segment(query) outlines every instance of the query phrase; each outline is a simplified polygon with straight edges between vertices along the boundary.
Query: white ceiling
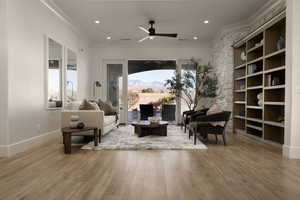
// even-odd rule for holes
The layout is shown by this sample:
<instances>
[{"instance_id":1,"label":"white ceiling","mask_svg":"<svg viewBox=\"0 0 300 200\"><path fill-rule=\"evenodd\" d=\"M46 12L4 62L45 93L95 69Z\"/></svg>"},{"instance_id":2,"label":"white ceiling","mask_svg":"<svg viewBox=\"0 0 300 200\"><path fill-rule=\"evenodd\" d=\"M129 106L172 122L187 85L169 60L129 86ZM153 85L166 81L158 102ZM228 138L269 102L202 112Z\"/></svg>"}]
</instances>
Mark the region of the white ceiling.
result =
<instances>
[{"instance_id":1,"label":"white ceiling","mask_svg":"<svg viewBox=\"0 0 300 200\"><path fill-rule=\"evenodd\" d=\"M176 42L187 43L196 43L211 40L221 27L239 22L249 17L265 4L269 0L52 0L90 39L94 43L137 43L137 41L145 36L145 33L138 29L139 24L148 27L148 20L153 19L157 22L155 27L157 32L174 32L179 34L179 38L189 39L189 41L179 41L175 39L165 38L156 38L155 41L146 41L146 43L154 42L161 43L172 43ZM98 19L102 22L97 26L93 21ZM211 22L207 25L202 22L207 19ZM107 41L106 36L111 36L113 40ZM197 41L192 40L195 35L200 39ZM129 41L120 41L127 38L132 39Z\"/></svg>"}]
</instances>

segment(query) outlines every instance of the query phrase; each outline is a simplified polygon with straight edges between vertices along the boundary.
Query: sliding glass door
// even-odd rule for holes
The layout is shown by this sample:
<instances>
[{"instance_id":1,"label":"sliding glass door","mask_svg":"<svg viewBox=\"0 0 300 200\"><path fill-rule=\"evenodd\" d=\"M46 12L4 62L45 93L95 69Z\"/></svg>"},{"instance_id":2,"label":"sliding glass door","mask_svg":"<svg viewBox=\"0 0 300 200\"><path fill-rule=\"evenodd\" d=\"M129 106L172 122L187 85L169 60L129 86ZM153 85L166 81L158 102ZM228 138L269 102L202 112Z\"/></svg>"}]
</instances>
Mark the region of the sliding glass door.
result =
<instances>
[{"instance_id":1,"label":"sliding glass door","mask_svg":"<svg viewBox=\"0 0 300 200\"><path fill-rule=\"evenodd\" d=\"M127 124L127 70L127 65L125 61L121 60L106 60L105 63L107 81L106 90L106 99L112 103L112 105L118 109L120 114L120 123L125 124Z\"/></svg>"}]
</instances>

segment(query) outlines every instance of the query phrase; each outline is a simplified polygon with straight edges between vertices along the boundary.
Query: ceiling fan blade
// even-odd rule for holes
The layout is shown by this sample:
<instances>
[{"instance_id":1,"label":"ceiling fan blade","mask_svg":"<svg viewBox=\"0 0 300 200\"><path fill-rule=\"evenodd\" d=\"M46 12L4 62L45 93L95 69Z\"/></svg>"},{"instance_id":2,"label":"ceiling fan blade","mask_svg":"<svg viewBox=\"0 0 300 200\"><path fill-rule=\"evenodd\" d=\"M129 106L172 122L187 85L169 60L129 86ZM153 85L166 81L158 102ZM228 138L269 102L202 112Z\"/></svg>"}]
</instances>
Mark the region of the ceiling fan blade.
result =
<instances>
[{"instance_id":1,"label":"ceiling fan blade","mask_svg":"<svg viewBox=\"0 0 300 200\"><path fill-rule=\"evenodd\" d=\"M148 36L147 36L143 38L138 41L138 42L142 42L150 37Z\"/></svg>"},{"instance_id":2,"label":"ceiling fan blade","mask_svg":"<svg viewBox=\"0 0 300 200\"><path fill-rule=\"evenodd\" d=\"M145 28L141 26L139 26L139 30L140 29L145 32L149 34L149 31Z\"/></svg>"},{"instance_id":3,"label":"ceiling fan blade","mask_svg":"<svg viewBox=\"0 0 300 200\"><path fill-rule=\"evenodd\" d=\"M175 33L174 34L160 33L156 33L155 36L169 37L174 37L175 38L179 35Z\"/></svg>"}]
</instances>

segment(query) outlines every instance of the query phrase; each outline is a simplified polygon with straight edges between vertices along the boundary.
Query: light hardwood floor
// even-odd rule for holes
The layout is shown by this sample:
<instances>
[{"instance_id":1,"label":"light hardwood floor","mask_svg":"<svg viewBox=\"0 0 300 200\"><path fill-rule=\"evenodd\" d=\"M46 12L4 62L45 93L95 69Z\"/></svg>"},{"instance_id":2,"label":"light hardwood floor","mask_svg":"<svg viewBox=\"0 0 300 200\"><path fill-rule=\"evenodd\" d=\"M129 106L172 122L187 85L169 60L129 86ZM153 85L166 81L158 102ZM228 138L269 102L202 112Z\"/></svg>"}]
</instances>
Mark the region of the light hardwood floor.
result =
<instances>
[{"instance_id":1,"label":"light hardwood floor","mask_svg":"<svg viewBox=\"0 0 300 200\"><path fill-rule=\"evenodd\" d=\"M79 199L86 200L94 200L98 199L111 200L127 199L132 200L199 200L212 199L219 200L223 199L234 200L252 199L273 200L282 199L289 200L300 200L300 160L288 160L282 157L279 152L237 137L231 137L229 145L225 147L221 144L217 145L210 144L207 151L198 151L82 151L77 146L72 155L64 155L62 144L53 141L44 146L35 148L11 158L0 159L0 199L6 200L17 199L42 200L54 199L61 200L75 200Z\"/></svg>"}]
</instances>

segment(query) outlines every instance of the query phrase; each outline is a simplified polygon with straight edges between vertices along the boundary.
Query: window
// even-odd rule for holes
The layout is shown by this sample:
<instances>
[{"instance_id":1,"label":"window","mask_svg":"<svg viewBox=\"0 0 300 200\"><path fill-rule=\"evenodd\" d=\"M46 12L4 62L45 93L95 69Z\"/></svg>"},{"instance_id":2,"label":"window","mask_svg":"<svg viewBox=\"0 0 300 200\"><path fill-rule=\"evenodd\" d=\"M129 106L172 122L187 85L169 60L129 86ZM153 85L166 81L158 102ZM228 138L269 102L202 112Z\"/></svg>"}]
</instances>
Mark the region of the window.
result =
<instances>
[{"instance_id":1,"label":"window","mask_svg":"<svg viewBox=\"0 0 300 200\"><path fill-rule=\"evenodd\" d=\"M55 41L49 38L48 41L48 71L48 91L47 104L48 108L58 108L62 107L62 76L63 56L63 46Z\"/></svg>"},{"instance_id":2,"label":"window","mask_svg":"<svg viewBox=\"0 0 300 200\"><path fill-rule=\"evenodd\" d=\"M78 97L78 78L77 61L77 57L75 53L69 49L67 51L67 60L66 79L66 101L69 102L76 101Z\"/></svg>"}]
</instances>

